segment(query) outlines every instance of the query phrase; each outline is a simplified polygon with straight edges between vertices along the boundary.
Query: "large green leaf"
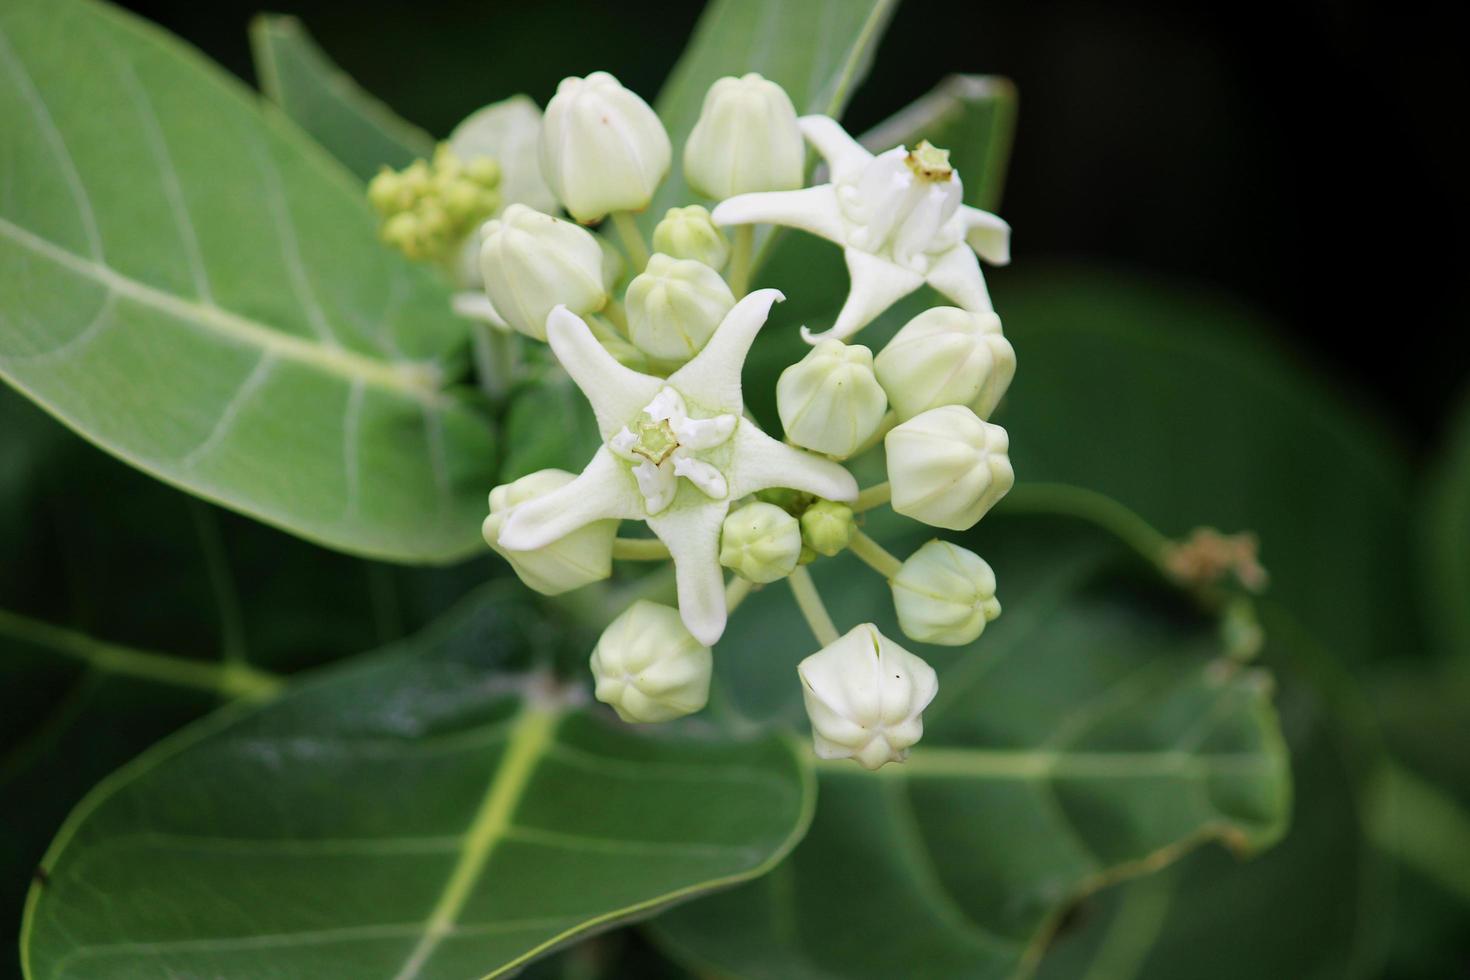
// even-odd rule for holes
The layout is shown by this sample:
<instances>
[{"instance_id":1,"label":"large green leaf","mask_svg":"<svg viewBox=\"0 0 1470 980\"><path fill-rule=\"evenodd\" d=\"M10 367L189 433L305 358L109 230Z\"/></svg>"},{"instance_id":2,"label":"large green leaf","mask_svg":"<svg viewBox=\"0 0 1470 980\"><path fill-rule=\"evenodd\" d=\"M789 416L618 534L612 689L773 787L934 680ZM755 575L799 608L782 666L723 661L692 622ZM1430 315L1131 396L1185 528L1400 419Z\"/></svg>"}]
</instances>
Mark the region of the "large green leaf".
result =
<instances>
[{"instance_id":1,"label":"large green leaf","mask_svg":"<svg viewBox=\"0 0 1470 980\"><path fill-rule=\"evenodd\" d=\"M925 737L906 763L870 774L849 763L820 766L821 805L811 831L789 861L757 883L669 912L652 925L668 949L700 971L759 978L1005 977L1034 961L1069 902L1118 878L1157 868L1196 843L1215 838L1247 852L1272 843L1284 830L1289 792L1285 757L1264 673L1218 657L1214 628L1153 587L1130 580L1116 545L1068 523L1011 519L984 522L974 540L996 571L1006 612L970 650L922 650L940 673L940 694L925 714ZM735 711L794 718L801 708L794 666L811 648L785 594L770 588L747 600L720 649L721 680ZM876 579L841 559L813 567L840 627L869 618L897 637L889 610L874 615Z\"/></svg>"},{"instance_id":2,"label":"large green leaf","mask_svg":"<svg viewBox=\"0 0 1470 980\"><path fill-rule=\"evenodd\" d=\"M1470 571L1470 396L1453 420L1442 455L1433 468L1421 525L1421 545L1426 573L1423 582L1428 598L1428 614L1440 652L1470 662Z\"/></svg>"},{"instance_id":3,"label":"large green leaf","mask_svg":"<svg viewBox=\"0 0 1470 980\"><path fill-rule=\"evenodd\" d=\"M166 741L99 786L71 816L45 859L47 883L33 888L21 944L31 980L152 975L461 977L499 975L574 936L764 872L781 858L805 829L815 797L805 754L782 735L722 738L708 725L671 726L644 735L616 722L606 712L574 707L580 692L556 690L544 675L506 673L535 653L529 641L545 631L523 620L524 594L512 588L501 598L483 597L440 626L384 653L331 670L264 707L226 710Z\"/></svg>"},{"instance_id":4,"label":"large green leaf","mask_svg":"<svg viewBox=\"0 0 1470 980\"><path fill-rule=\"evenodd\" d=\"M692 38L654 104L674 144L674 162L643 220L655 224L668 208L689 203L695 197L683 177L682 156L684 142L695 125L708 87L720 77L757 72L785 88L800 115L817 112L839 117L855 89L867 72L875 51L898 0L808 0L796 4L785 0L710 0Z\"/></svg>"},{"instance_id":5,"label":"large green leaf","mask_svg":"<svg viewBox=\"0 0 1470 980\"><path fill-rule=\"evenodd\" d=\"M295 17L260 14L250 25L250 38L258 80L264 94L319 143L360 178L369 178L385 165L398 169L433 153L434 141L426 132L404 121L330 60Z\"/></svg>"},{"instance_id":6,"label":"large green leaf","mask_svg":"<svg viewBox=\"0 0 1470 980\"><path fill-rule=\"evenodd\" d=\"M15 0L0 12L0 126L7 132L0 172L0 375L93 442L139 468L191 492L341 550L405 561L443 561L478 550L484 490L493 480L493 435L480 411L443 385L464 369L464 325L449 314L446 288L377 243L361 186L290 124L189 49L128 15L81 0Z\"/></svg>"}]
</instances>

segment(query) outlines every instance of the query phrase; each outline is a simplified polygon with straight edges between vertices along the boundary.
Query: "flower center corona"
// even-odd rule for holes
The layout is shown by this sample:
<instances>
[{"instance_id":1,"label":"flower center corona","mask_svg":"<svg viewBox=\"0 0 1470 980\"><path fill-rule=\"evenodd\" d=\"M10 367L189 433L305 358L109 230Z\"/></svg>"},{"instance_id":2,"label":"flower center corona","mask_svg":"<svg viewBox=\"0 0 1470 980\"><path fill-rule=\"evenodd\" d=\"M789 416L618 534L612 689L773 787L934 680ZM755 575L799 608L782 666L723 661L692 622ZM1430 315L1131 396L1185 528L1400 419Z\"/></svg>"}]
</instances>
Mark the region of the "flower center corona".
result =
<instances>
[{"instance_id":1,"label":"flower center corona","mask_svg":"<svg viewBox=\"0 0 1470 980\"><path fill-rule=\"evenodd\" d=\"M667 418L639 422L638 427L638 438L631 448L631 452L640 456L656 467L669 458L680 445L669 421Z\"/></svg>"},{"instance_id":2,"label":"flower center corona","mask_svg":"<svg viewBox=\"0 0 1470 980\"><path fill-rule=\"evenodd\" d=\"M950 151L933 146L925 139L906 155L905 161L910 170L921 180L933 183L941 183L951 179L954 171L949 161Z\"/></svg>"}]
</instances>

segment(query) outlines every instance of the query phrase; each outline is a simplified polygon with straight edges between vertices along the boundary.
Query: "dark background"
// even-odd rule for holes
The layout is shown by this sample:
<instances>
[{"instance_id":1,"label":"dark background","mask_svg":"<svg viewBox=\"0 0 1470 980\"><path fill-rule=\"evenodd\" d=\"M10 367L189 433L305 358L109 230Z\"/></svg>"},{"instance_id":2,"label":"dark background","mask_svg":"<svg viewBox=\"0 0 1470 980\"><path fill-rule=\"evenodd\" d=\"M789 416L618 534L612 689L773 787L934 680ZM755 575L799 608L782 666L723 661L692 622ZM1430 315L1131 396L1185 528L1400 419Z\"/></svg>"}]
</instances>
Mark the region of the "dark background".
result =
<instances>
[{"instance_id":1,"label":"dark background","mask_svg":"<svg viewBox=\"0 0 1470 980\"><path fill-rule=\"evenodd\" d=\"M847 119L859 131L896 110L951 72L1003 73L1019 83L1022 110L1003 212L1016 229L1015 260L1095 259L1191 279L1231 291L1271 315L1302 354L1382 411L1417 455L1434 448L1446 412L1470 376L1466 296L1467 167L1464 35L1451 26L1449 8L1322 2L1147 3L1050 0L989 4L914 0L902 5ZM701 4L586 0L402 2L398 0L135 0L124 4L189 40L236 73L254 81L245 29L260 9L297 15L347 72L405 116L439 137L479 105L525 90L544 105L561 76L605 67L651 101L698 16Z\"/></svg>"}]
</instances>

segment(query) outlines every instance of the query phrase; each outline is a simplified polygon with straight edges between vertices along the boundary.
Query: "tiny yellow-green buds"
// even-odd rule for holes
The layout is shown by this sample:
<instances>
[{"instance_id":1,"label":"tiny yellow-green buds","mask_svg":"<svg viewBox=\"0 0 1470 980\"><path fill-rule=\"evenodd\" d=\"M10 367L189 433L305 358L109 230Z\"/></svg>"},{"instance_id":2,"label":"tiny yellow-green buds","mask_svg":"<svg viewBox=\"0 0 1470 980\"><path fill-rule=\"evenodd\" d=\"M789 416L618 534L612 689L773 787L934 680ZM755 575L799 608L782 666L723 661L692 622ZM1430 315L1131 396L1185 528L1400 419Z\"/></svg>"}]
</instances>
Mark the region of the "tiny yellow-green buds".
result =
<instances>
[{"instance_id":1,"label":"tiny yellow-green buds","mask_svg":"<svg viewBox=\"0 0 1470 980\"><path fill-rule=\"evenodd\" d=\"M1001 606L995 597L996 579L991 567L975 553L948 542L933 540L924 545L902 564L891 585L900 628L908 638L920 642L953 646L966 645L979 637L987 623L1000 616Z\"/></svg>"},{"instance_id":2,"label":"tiny yellow-green buds","mask_svg":"<svg viewBox=\"0 0 1470 980\"><path fill-rule=\"evenodd\" d=\"M662 254L654 254L646 267L628 286L625 299L630 340L641 350L658 359L683 362L699 352L734 305L735 297L722 277L710 267L697 261L676 259Z\"/></svg>"},{"instance_id":3,"label":"tiny yellow-green buds","mask_svg":"<svg viewBox=\"0 0 1470 980\"><path fill-rule=\"evenodd\" d=\"M720 563L742 577L756 583L774 582L789 575L796 567L802 546L802 536L797 520L781 508L769 503L753 502L727 515L722 528Z\"/></svg>"},{"instance_id":4,"label":"tiny yellow-green buds","mask_svg":"<svg viewBox=\"0 0 1470 980\"><path fill-rule=\"evenodd\" d=\"M517 204L507 208L501 217L488 223L483 230L480 260L486 292L497 313L515 330L539 340L546 340L546 317L556 305L566 305L573 313L586 314L602 309L608 298L604 283L603 250L592 233L572 223Z\"/></svg>"},{"instance_id":5,"label":"tiny yellow-green buds","mask_svg":"<svg viewBox=\"0 0 1470 980\"><path fill-rule=\"evenodd\" d=\"M568 212L580 223L592 223L615 211L637 211L646 207L671 163L671 144L661 122L646 102L606 72L595 72L583 78L564 78L544 114L540 140L541 169L546 181Z\"/></svg>"},{"instance_id":6,"label":"tiny yellow-green buds","mask_svg":"<svg viewBox=\"0 0 1470 980\"><path fill-rule=\"evenodd\" d=\"M993 313L975 313L952 307L931 308L908 322L875 358L875 372L901 422L941 405L964 405L983 419L988 418L1014 377L1017 356L1003 335L999 318Z\"/></svg>"},{"instance_id":7,"label":"tiny yellow-green buds","mask_svg":"<svg viewBox=\"0 0 1470 980\"><path fill-rule=\"evenodd\" d=\"M539 147L542 113L534 101L525 95L516 95L478 109L458 124L449 136L448 145L465 163L466 172L477 180L487 158L492 158L501 174L500 187L503 204L521 203L548 214L557 210L557 203L540 172Z\"/></svg>"},{"instance_id":8,"label":"tiny yellow-green buds","mask_svg":"<svg viewBox=\"0 0 1470 980\"><path fill-rule=\"evenodd\" d=\"M413 260L448 261L470 237L476 225L500 207L500 168L493 159L478 160L469 168L444 144L435 151L432 164L419 159L399 173L385 168L368 183L368 199L383 219L381 238Z\"/></svg>"},{"instance_id":9,"label":"tiny yellow-green buds","mask_svg":"<svg viewBox=\"0 0 1470 980\"><path fill-rule=\"evenodd\" d=\"M954 530L964 530L974 525L1014 484L1014 475L1008 456L1008 435L1002 427L983 421L966 406L952 405L931 409L895 427L885 438L892 507L896 512L931 525Z\"/></svg>"},{"instance_id":10,"label":"tiny yellow-green buds","mask_svg":"<svg viewBox=\"0 0 1470 980\"><path fill-rule=\"evenodd\" d=\"M904 761L923 733L922 712L938 692L937 674L927 663L882 635L872 623L864 623L802 662L798 668L817 757L825 759L852 758L871 771L886 763Z\"/></svg>"},{"instance_id":11,"label":"tiny yellow-green buds","mask_svg":"<svg viewBox=\"0 0 1470 980\"><path fill-rule=\"evenodd\" d=\"M547 494L572 481L575 475L562 470L548 469L533 473L511 483L494 488L489 495L490 512L482 527L484 538L493 549L504 557L527 586L545 595L556 595L608 577L611 573L611 555L618 522L612 519L592 522L541 548L528 551L514 551L502 547L497 539L509 512L519 505Z\"/></svg>"},{"instance_id":12,"label":"tiny yellow-green buds","mask_svg":"<svg viewBox=\"0 0 1470 980\"><path fill-rule=\"evenodd\" d=\"M698 711L707 704L712 668L712 649L699 643L684 627L677 609L639 599L606 628L590 658L597 699L610 705L625 722L652 723L672 720Z\"/></svg>"},{"instance_id":13,"label":"tiny yellow-green buds","mask_svg":"<svg viewBox=\"0 0 1470 980\"><path fill-rule=\"evenodd\" d=\"M670 208L654 230L652 238L654 251L677 258L697 261L716 270L721 270L729 259L731 248L727 237L713 222L708 211L698 204L680 208Z\"/></svg>"},{"instance_id":14,"label":"tiny yellow-green buds","mask_svg":"<svg viewBox=\"0 0 1470 980\"><path fill-rule=\"evenodd\" d=\"M877 430L887 409L887 398L874 373L872 353L867 347L847 344L837 340L827 340L819 343L799 362L787 368L778 379L777 396L778 413L788 439L799 446L838 457L846 457L865 444Z\"/></svg>"},{"instance_id":15,"label":"tiny yellow-green buds","mask_svg":"<svg viewBox=\"0 0 1470 980\"><path fill-rule=\"evenodd\" d=\"M792 101L779 85L753 72L740 77L719 78L706 93L699 117L685 145L683 162L687 182L697 192L717 200L748 192L793 190L802 186L805 154L803 140Z\"/></svg>"},{"instance_id":16,"label":"tiny yellow-green buds","mask_svg":"<svg viewBox=\"0 0 1470 980\"><path fill-rule=\"evenodd\" d=\"M827 556L834 556L848 547L853 527L853 511L848 505L820 499L802 512L800 522L803 543L815 553Z\"/></svg>"}]
</instances>

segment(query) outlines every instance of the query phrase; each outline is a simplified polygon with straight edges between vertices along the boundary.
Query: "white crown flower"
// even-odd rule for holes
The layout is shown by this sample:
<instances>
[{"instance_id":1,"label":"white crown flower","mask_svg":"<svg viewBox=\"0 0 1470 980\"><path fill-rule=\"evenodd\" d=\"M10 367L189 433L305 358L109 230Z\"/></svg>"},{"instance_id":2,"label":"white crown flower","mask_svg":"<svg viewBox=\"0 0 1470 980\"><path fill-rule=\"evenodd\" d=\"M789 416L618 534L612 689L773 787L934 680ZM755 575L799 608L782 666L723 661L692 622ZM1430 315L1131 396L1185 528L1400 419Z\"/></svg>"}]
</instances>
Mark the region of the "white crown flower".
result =
<instances>
[{"instance_id":1,"label":"white crown flower","mask_svg":"<svg viewBox=\"0 0 1470 980\"><path fill-rule=\"evenodd\" d=\"M604 443L576 480L511 510L501 530L498 544L511 552L539 549L590 523L610 519L644 520L667 548L675 564L680 615L692 636L709 646L722 636L727 620L723 574L719 560L721 527L733 501L766 489L787 488L833 500L854 500L858 487L852 475L841 466L775 440L745 418L740 374L749 348L780 292L765 288L746 297L730 311L701 352L666 379L634 371L618 363L596 339L583 319L558 306L547 319L547 337L554 354L591 403Z\"/></svg>"},{"instance_id":2,"label":"white crown flower","mask_svg":"<svg viewBox=\"0 0 1470 980\"><path fill-rule=\"evenodd\" d=\"M998 266L1009 262L1009 226L996 215L962 204L962 184L945 151L922 142L911 151L899 145L875 157L829 117L817 115L800 118L802 132L829 165L831 182L800 190L751 193L730 198L716 207L712 216L717 225L776 224L802 229L843 246L851 283L849 295L831 330L816 335L802 328L808 342L821 338L845 339L857 332L899 299L927 283L968 311L988 312L993 309L976 255Z\"/></svg>"}]
</instances>

